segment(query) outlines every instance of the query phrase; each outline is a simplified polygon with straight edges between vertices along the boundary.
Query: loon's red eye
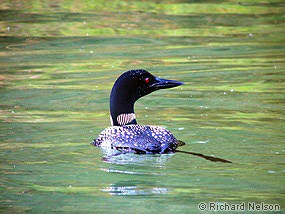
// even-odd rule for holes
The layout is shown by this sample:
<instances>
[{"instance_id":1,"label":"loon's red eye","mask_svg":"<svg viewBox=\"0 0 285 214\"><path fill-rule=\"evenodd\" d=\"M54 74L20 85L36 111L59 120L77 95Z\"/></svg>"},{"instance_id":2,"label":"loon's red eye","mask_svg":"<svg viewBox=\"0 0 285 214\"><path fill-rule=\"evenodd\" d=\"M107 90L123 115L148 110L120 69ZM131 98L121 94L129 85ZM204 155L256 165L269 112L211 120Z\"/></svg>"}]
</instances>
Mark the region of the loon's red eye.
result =
<instances>
[{"instance_id":1,"label":"loon's red eye","mask_svg":"<svg viewBox=\"0 0 285 214\"><path fill-rule=\"evenodd\" d=\"M147 78L145 78L145 82L148 83L150 82L150 80L147 76Z\"/></svg>"}]
</instances>

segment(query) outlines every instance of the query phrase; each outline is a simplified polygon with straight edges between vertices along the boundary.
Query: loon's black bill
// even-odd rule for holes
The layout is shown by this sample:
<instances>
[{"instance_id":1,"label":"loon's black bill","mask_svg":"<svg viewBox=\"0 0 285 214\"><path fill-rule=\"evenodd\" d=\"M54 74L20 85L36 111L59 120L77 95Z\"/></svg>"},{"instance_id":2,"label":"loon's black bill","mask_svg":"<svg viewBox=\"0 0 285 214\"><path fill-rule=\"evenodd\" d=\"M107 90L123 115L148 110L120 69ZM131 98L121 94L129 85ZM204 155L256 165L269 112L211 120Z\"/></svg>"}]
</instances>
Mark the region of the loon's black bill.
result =
<instances>
[{"instance_id":1,"label":"loon's black bill","mask_svg":"<svg viewBox=\"0 0 285 214\"><path fill-rule=\"evenodd\" d=\"M185 83L179 81L173 80L164 79L156 77L155 79L156 81L152 84L149 86L152 88L159 89L163 89L175 87L179 86Z\"/></svg>"}]
</instances>

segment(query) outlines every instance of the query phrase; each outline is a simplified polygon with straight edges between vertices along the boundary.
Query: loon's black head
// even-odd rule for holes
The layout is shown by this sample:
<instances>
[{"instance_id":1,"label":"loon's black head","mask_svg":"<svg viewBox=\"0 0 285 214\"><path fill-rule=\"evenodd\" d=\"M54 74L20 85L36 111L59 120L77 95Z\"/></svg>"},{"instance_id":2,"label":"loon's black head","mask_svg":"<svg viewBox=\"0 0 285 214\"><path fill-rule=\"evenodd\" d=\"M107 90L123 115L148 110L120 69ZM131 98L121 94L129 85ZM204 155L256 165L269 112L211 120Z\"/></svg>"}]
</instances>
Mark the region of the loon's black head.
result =
<instances>
[{"instance_id":1,"label":"loon's black head","mask_svg":"<svg viewBox=\"0 0 285 214\"><path fill-rule=\"evenodd\" d=\"M156 90L170 88L178 86L184 83L178 81L172 80L162 79L154 76L147 71L141 69L139 70L131 70L124 73L116 80L112 89L110 97L110 107L111 119L112 125L136 124L136 121L134 111L134 103L140 98Z\"/></svg>"}]
</instances>

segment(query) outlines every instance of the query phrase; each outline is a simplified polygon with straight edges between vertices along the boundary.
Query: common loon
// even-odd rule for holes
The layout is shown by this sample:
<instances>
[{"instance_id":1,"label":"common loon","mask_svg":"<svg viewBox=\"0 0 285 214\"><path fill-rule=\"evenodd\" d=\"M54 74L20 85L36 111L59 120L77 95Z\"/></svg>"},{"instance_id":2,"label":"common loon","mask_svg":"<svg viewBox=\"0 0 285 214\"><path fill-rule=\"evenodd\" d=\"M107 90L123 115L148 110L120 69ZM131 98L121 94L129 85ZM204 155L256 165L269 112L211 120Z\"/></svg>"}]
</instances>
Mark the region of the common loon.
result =
<instances>
[{"instance_id":1,"label":"common loon","mask_svg":"<svg viewBox=\"0 0 285 214\"><path fill-rule=\"evenodd\" d=\"M183 142L176 139L173 134L163 127L148 125L141 125L137 124L136 117L134 111L134 103L140 98L157 90L175 87L184 84L178 81L159 78L154 76L147 71L142 69L138 70L130 70L122 74L115 82L110 95L110 117L112 126L103 130L97 138L93 141L93 145L96 146L109 149L115 149L120 151L137 153L140 154L159 154L176 152L175 151L177 147L184 144Z\"/></svg>"}]
</instances>

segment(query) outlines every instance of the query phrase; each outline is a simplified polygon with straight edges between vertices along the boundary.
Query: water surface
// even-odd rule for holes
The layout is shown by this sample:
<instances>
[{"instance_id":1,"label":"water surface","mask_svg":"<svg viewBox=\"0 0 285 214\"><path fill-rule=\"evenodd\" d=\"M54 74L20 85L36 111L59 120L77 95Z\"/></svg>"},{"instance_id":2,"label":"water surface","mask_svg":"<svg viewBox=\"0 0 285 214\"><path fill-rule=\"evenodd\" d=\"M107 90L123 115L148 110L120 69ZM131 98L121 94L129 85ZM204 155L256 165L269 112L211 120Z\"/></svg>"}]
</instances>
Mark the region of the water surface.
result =
<instances>
[{"instance_id":1,"label":"water surface","mask_svg":"<svg viewBox=\"0 0 285 214\"><path fill-rule=\"evenodd\" d=\"M53 1L49 3L42 1L1 1L0 42L0 133L1 191L0 206L2 212L81 211L103 213L111 211L117 213L129 212L144 213L162 212L181 213L198 212L199 202L256 203L279 204L284 212L284 156L285 152L284 143L284 32L284 4L280 1L206 1L182 1L117 1L71 2ZM186 84L177 88L158 91L141 99L136 105L137 121L142 124L151 124L165 126L178 138L188 143L180 149L232 160L232 164L211 162L198 157L180 153L150 156L129 154L105 160L101 150L88 144L109 124L109 93L115 79L123 72L134 68L143 68L158 76L182 81Z\"/></svg>"}]
</instances>

